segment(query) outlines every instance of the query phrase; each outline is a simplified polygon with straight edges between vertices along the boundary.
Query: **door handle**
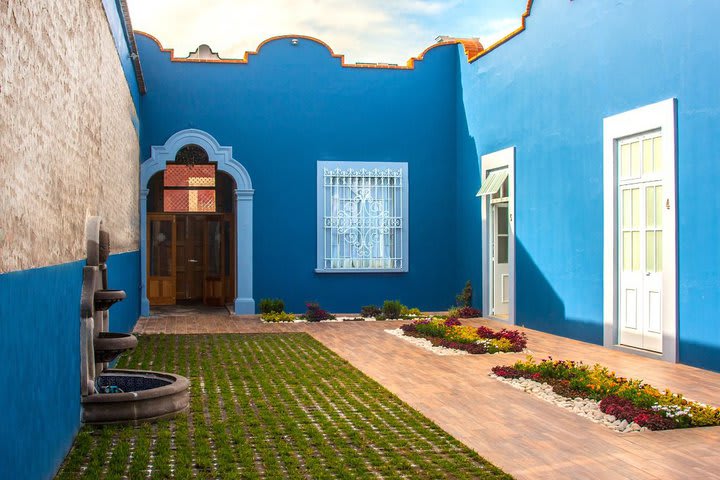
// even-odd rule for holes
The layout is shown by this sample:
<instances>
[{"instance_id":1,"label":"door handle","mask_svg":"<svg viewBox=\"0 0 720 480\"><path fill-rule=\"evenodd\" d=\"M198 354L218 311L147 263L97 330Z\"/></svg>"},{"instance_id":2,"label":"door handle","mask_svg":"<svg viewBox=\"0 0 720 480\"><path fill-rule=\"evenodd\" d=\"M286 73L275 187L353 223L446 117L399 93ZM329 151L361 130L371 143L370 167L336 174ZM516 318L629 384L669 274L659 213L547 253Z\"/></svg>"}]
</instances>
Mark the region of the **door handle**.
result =
<instances>
[{"instance_id":1,"label":"door handle","mask_svg":"<svg viewBox=\"0 0 720 480\"><path fill-rule=\"evenodd\" d=\"M188 262L193 263L198 263L198 260L194 259L189 259Z\"/></svg>"},{"instance_id":2,"label":"door handle","mask_svg":"<svg viewBox=\"0 0 720 480\"><path fill-rule=\"evenodd\" d=\"M646 272L646 276L650 276L651 274L651 272Z\"/></svg>"}]
</instances>

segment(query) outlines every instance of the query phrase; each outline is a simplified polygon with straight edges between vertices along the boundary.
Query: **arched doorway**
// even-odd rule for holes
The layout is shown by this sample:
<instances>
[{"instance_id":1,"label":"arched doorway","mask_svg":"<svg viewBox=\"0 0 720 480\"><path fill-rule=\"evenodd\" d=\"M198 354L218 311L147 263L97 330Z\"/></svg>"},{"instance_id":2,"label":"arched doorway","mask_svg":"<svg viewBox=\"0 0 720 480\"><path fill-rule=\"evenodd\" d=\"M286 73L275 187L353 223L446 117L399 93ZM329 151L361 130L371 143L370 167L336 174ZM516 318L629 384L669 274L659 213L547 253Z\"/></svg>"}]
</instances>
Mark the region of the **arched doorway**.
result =
<instances>
[{"instance_id":1,"label":"arched doorway","mask_svg":"<svg viewBox=\"0 0 720 480\"><path fill-rule=\"evenodd\" d=\"M255 308L252 293L252 205L253 191L248 173L241 164L232 158L231 147L221 147L211 135L199 130L191 129L175 133L162 147L152 146L152 157L141 165L141 266L142 278L141 315L150 315L150 305L166 305L178 302L194 302L217 306L231 300L237 314L254 313Z\"/></svg>"}]
</instances>

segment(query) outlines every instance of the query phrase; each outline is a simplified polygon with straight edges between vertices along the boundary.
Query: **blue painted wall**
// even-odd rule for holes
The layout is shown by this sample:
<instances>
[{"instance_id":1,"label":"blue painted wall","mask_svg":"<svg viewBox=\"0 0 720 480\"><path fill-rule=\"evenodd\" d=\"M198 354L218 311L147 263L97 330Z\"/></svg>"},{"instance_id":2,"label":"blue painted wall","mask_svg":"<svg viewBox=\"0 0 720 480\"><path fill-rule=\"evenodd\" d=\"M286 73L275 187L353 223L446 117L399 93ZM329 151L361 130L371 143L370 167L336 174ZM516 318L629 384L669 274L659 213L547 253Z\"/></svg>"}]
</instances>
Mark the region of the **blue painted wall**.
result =
<instances>
[{"instance_id":1,"label":"blue painted wall","mask_svg":"<svg viewBox=\"0 0 720 480\"><path fill-rule=\"evenodd\" d=\"M2 478L49 478L53 476L70 447L80 425L79 352L79 308L83 261L10 273L0 275L0 366L0 383L3 387L0 397L0 411L4 415L0 424L0 461ZM111 325L119 331L129 331L139 315L138 290L139 252L111 256L109 264L110 282L113 287L133 292L126 301L111 309Z\"/></svg>"},{"instance_id":2,"label":"blue painted wall","mask_svg":"<svg viewBox=\"0 0 720 480\"><path fill-rule=\"evenodd\" d=\"M455 123L457 55L454 45L435 48L411 71L363 68L343 68L324 45L303 38L296 47L286 38L265 43L258 55L251 56L248 64L218 64L169 62L169 54L161 51L156 43L143 35L136 35L148 92L142 99L142 157L149 158L151 145L163 145L169 136L185 128L198 128L211 134L223 145L233 146L234 158L243 164L251 176L254 188L254 295L256 302L263 297L283 297L289 311L304 311L304 301L317 300L329 310L357 312L362 305L396 298L407 304L427 309L447 308L462 285L455 282ZM316 162L320 160L409 162L410 272L398 274L315 274L316 261Z\"/></svg>"},{"instance_id":3,"label":"blue painted wall","mask_svg":"<svg viewBox=\"0 0 720 480\"><path fill-rule=\"evenodd\" d=\"M678 98L678 196L679 326L680 360L684 363L720 371L720 249L716 248L720 232L720 197L715 180L720 179L720 138L717 134L720 118L720 64L716 19L720 17L720 3L701 0L662 3L662 9L640 0L618 2L550 0L535 0L526 31L472 64L460 62L460 89L458 101L458 210L466 222L459 221L459 256L478 266L479 245L472 239L479 238L479 206L474 194L479 184L479 155L516 145L517 322L526 326L595 343L602 343L602 271L603 259L602 118L672 97Z\"/></svg>"},{"instance_id":4,"label":"blue painted wall","mask_svg":"<svg viewBox=\"0 0 720 480\"><path fill-rule=\"evenodd\" d=\"M127 253L112 255L107 261L108 273L108 289L121 289L126 292L127 298L111 307L109 330L114 332L131 333L139 317L140 295L140 259L139 250Z\"/></svg>"}]
</instances>

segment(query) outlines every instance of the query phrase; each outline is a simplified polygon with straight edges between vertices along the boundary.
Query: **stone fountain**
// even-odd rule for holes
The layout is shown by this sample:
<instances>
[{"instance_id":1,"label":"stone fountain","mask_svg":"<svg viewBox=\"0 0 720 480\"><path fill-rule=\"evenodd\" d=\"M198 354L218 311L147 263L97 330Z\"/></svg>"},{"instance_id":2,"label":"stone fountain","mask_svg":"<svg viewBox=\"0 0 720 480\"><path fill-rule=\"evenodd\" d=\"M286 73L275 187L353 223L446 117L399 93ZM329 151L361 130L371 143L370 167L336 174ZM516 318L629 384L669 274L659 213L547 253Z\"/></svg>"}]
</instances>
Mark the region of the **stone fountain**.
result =
<instances>
[{"instance_id":1,"label":"stone fountain","mask_svg":"<svg viewBox=\"0 0 720 480\"><path fill-rule=\"evenodd\" d=\"M189 380L181 376L163 372L111 369L107 365L124 352L137 346L137 338L130 334L108 332L109 324L109 308L126 297L124 290L108 290L108 269L106 263L110 253L110 234L103 229L101 217L89 217L85 231L87 262L83 269L80 336L81 346L81 397L83 422L91 424L116 423L137 423L170 417L186 409L189 403Z\"/></svg>"}]
</instances>

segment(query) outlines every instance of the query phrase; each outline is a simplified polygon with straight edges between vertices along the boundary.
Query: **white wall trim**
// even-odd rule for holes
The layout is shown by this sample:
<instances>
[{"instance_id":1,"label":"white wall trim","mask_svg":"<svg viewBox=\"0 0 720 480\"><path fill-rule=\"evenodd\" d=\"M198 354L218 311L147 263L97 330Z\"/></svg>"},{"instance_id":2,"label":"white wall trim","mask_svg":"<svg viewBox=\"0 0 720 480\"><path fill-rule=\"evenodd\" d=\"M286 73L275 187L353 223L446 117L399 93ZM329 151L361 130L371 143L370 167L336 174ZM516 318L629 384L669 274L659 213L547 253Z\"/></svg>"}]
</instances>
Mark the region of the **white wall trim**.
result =
<instances>
[{"instance_id":1,"label":"white wall trim","mask_svg":"<svg viewBox=\"0 0 720 480\"><path fill-rule=\"evenodd\" d=\"M486 178L488 171L504 167L508 168L508 183L510 192L508 203L509 222L508 227L508 267L510 276L509 287L509 294L510 298L508 310L508 320L496 318L511 324L516 324L516 287L515 244L515 199L516 195L515 186L515 146L481 156L481 182ZM490 281L489 248L490 242L488 224L488 218L491 212L490 196L485 196L480 199L483 203L481 210L482 220L482 298L484 315L492 318L489 311L490 301Z\"/></svg>"},{"instance_id":2,"label":"white wall trim","mask_svg":"<svg viewBox=\"0 0 720 480\"><path fill-rule=\"evenodd\" d=\"M668 207L663 223L663 234L662 327L663 331L662 360L677 362L678 357L677 336L677 209L676 179L677 159L676 141L677 133L676 118L677 104L676 99L671 98L663 101L604 118L603 123L603 190L604 204L603 319L603 342L606 347L614 347L618 342L618 274L617 191L618 187L617 174L617 141L626 137L660 129L663 137L663 191Z\"/></svg>"},{"instance_id":3,"label":"white wall trim","mask_svg":"<svg viewBox=\"0 0 720 480\"><path fill-rule=\"evenodd\" d=\"M316 248L316 267L315 272L320 274L331 273L407 273L409 269L409 175L408 162L371 162L318 160L317 164L316 183L316 233L317 237ZM373 171L378 170L383 171L389 169L402 170L402 177L401 211L402 217L401 248L402 257L401 267L397 268L325 268L325 252L324 197L325 193L324 186L324 173L325 169L333 170L337 169L344 170L348 169Z\"/></svg>"}]
</instances>

